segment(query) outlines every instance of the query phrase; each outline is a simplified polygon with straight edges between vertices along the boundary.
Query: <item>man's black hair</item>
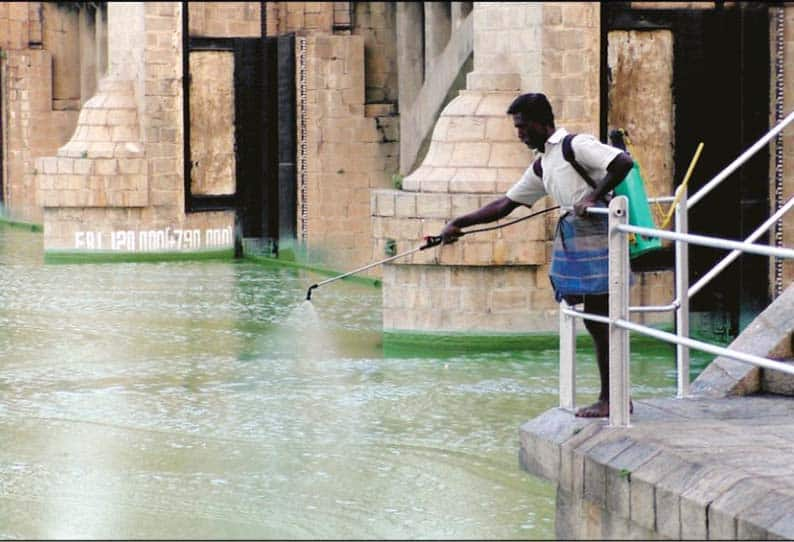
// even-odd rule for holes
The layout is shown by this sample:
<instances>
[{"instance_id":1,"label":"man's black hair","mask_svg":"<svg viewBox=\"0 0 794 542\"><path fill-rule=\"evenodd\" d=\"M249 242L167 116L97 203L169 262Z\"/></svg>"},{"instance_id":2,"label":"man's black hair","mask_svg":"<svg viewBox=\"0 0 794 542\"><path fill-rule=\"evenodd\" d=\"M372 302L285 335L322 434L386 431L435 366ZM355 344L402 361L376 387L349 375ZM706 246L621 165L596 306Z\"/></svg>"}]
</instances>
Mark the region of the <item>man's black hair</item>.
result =
<instances>
[{"instance_id":1,"label":"man's black hair","mask_svg":"<svg viewBox=\"0 0 794 542\"><path fill-rule=\"evenodd\" d=\"M533 120L543 124L553 126L554 124L554 117L551 106L546 96L541 93L526 93L515 98L508 108L507 113L512 115L520 113L525 120Z\"/></svg>"}]
</instances>

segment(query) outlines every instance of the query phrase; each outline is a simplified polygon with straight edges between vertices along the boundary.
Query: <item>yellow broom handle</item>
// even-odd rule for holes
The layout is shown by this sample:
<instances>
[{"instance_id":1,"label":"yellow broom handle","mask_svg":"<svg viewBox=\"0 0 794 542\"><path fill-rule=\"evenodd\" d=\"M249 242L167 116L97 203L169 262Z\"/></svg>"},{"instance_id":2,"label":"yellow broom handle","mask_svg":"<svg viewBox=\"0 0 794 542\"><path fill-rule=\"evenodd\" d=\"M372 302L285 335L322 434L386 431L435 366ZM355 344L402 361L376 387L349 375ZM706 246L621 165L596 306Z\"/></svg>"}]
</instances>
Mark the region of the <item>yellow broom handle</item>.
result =
<instances>
[{"instance_id":1,"label":"yellow broom handle","mask_svg":"<svg viewBox=\"0 0 794 542\"><path fill-rule=\"evenodd\" d=\"M671 205L659 229L666 229L669 225L672 219L675 209L683 195L695 166L701 154L704 144L700 142L691 161L683 181L676 191L674 200Z\"/></svg>"}]
</instances>

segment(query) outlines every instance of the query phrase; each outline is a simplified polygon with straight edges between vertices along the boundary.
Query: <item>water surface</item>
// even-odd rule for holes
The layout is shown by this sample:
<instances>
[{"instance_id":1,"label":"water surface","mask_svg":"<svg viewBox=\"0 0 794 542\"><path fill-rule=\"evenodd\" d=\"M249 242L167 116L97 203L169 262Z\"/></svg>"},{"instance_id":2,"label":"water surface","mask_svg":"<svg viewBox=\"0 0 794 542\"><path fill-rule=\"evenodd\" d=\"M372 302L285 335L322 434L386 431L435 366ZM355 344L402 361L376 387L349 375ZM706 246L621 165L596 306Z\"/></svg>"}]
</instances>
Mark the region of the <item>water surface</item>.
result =
<instances>
[{"instance_id":1,"label":"water surface","mask_svg":"<svg viewBox=\"0 0 794 542\"><path fill-rule=\"evenodd\" d=\"M315 290L311 304L303 301L307 286L321 278L302 271L269 268L246 262L43 265L40 234L0 227L0 522L0 538L238 538L553 539L554 487L521 471L518 462L518 426L557 402L557 352L553 350L446 354L423 351L415 356L385 357L382 343L380 290L340 281ZM674 394L674 370L669 348L636 356L632 368L636 396ZM580 354L579 388L583 401L593 398L598 385L590 351Z\"/></svg>"}]
</instances>

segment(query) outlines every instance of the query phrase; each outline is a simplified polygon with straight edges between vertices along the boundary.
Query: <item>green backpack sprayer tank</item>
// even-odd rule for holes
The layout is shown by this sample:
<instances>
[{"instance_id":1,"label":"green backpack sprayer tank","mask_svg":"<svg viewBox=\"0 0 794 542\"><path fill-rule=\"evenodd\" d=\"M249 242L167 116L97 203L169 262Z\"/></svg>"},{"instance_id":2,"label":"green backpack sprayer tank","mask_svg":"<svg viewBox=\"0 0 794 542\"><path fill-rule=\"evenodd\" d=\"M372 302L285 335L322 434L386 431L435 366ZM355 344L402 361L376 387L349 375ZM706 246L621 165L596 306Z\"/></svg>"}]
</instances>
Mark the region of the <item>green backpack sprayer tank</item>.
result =
<instances>
[{"instance_id":1,"label":"green backpack sprayer tank","mask_svg":"<svg viewBox=\"0 0 794 542\"><path fill-rule=\"evenodd\" d=\"M643 180L638 162L635 159L633 167L622 182L615 187L614 191L615 195L625 195L629 201L629 224L649 228L656 228L645 189ZM647 237L640 235L631 235L630 240L630 258L634 258L654 250L661 248L661 239L657 237ZM625 144L623 140L624 134L623 130L613 130L610 134L610 141L613 146L626 150Z\"/></svg>"},{"instance_id":2,"label":"green backpack sprayer tank","mask_svg":"<svg viewBox=\"0 0 794 542\"><path fill-rule=\"evenodd\" d=\"M629 201L629 224L649 228L656 228L644 186L639 164L635 161L633 167L622 182L615 187L614 194L626 196ZM661 247L661 239L656 237L648 237L631 234L629 246L631 260ZM576 160L571 142L575 134L567 134L563 140L563 153L564 157L584 179L591 186L595 186L594 182ZM625 132L621 130L613 130L609 135L611 145L626 152L626 146L624 140Z\"/></svg>"}]
</instances>

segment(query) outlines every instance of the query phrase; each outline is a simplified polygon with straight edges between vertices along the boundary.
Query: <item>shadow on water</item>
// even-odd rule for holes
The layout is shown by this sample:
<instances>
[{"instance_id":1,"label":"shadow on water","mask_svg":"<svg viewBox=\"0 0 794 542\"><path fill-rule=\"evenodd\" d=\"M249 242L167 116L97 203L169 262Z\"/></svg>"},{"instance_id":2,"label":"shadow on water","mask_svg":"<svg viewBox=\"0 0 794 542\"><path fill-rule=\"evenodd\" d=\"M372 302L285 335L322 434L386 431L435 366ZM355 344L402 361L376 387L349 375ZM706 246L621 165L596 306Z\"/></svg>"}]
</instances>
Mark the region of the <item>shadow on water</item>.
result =
<instances>
[{"instance_id":1,"label":"shadow on water","mask_svg":"<svg viewBox=\"0 0 794 542\"><path fill-rule=\"evenodd\" d=\"M6 437L0 447L0 538L81 538L540 539L553 537L554 488L518 468L518 426L557 403L557 352L555 347L443 352L429 348L393 355L384 350L379 289L340 281L304 302L305 288L317 278L302 271L263 267L246 262L186 262L163 264L41 265L39 234L0 229L0 428ZM674 369L666 352L650 352L633 360L632 378L641 394L674 395ZM585 401L597 392L597 378L590 351L582 349L577 385Z\"/></svg>"}]
</instances>

